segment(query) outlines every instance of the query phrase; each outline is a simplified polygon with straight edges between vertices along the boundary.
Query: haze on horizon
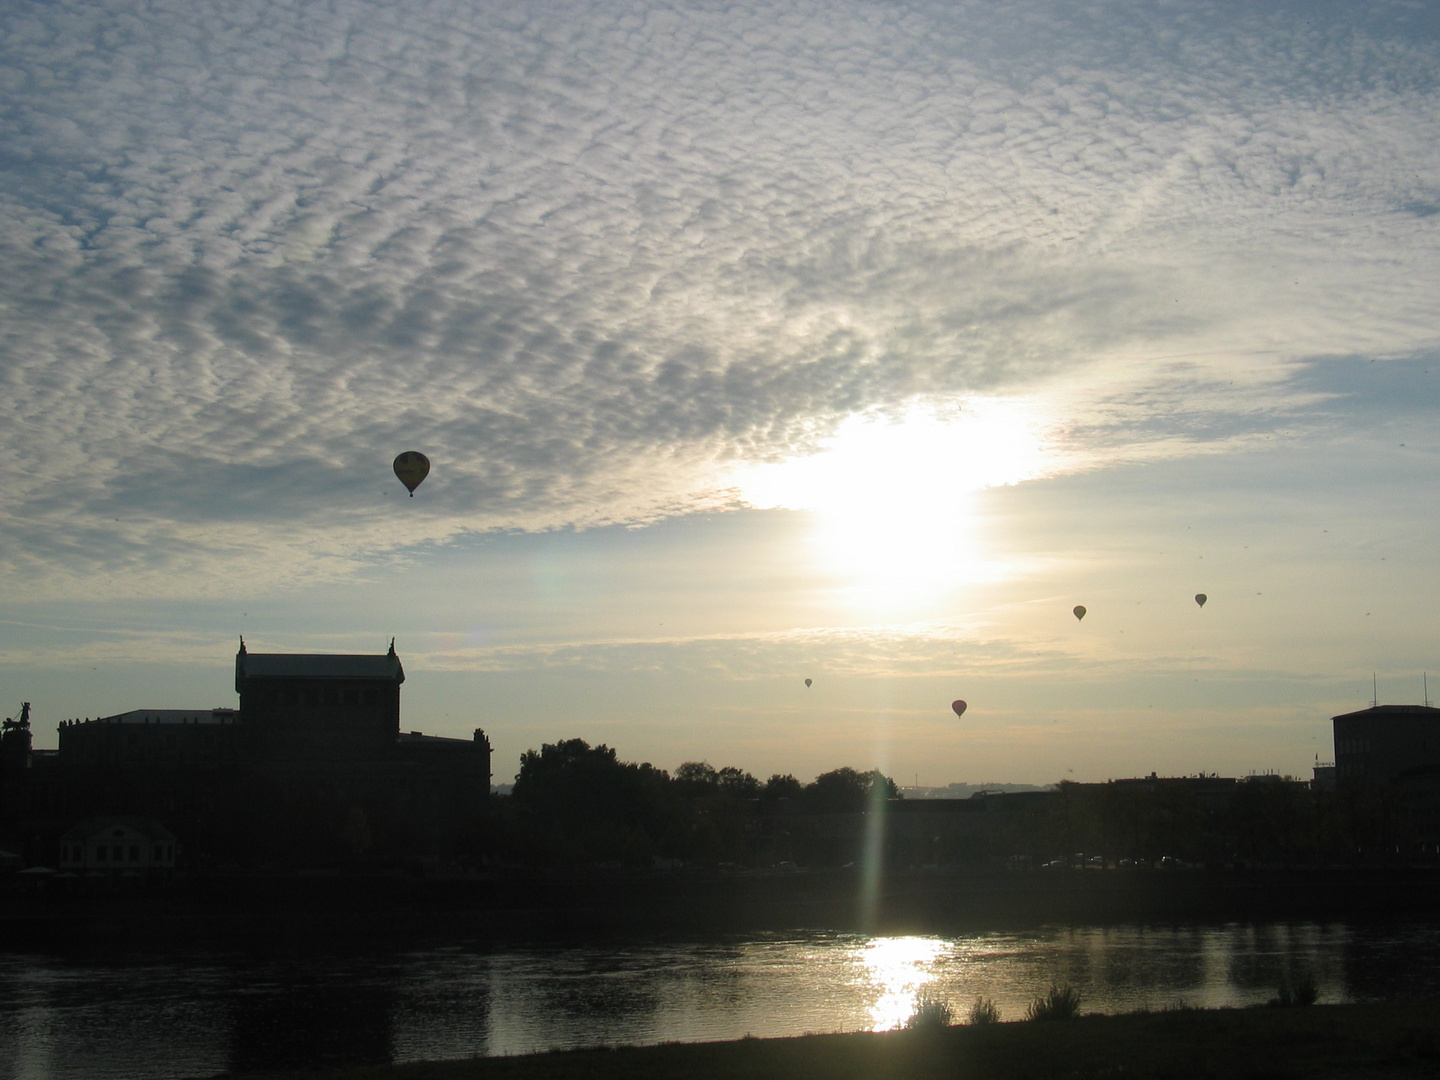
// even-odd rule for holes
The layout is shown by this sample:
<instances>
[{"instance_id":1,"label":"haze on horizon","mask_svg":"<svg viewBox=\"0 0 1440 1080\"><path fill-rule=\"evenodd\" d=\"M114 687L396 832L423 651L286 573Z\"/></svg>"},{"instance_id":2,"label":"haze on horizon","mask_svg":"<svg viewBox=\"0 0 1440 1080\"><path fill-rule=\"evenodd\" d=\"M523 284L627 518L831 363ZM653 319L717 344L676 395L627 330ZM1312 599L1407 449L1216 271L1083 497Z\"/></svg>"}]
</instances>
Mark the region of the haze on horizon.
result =
<instances>
[{"instance_id":1,"label":"haze on horizon","mask_svg":"<svg viewBox=\"0 0 1440 1080\"><path fill-rule=\"evenodd\" d=\"M159 2L13 3L0 16L0 434L10 466L0 478L0 680L7 713L32 700L40 747L64 717L229 703L237 634L255 651L382 652L393 635L407 671L401 724L436 734L490 733L500 782L528 747L577 736L667 768L692 759L802 777L847 764L929 784L1273 770L1301 774L1330 754L1329 716L1380 700L1416 703L1437 660L1437 412L1440 396L1440 7L1405 3L764 3ZM390 473L391 458L409 448L428 454L433 471L412 500Z\"/></svg>"}]
</instances>

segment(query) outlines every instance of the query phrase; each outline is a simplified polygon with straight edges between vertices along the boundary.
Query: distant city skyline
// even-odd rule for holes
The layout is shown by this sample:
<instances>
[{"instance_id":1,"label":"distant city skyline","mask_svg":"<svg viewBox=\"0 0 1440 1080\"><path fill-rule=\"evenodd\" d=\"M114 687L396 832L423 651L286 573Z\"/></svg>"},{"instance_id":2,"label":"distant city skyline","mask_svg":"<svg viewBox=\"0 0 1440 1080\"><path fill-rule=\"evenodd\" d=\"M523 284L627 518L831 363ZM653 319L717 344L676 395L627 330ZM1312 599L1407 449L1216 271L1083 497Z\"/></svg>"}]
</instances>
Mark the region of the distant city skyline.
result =
<instances>
[{"instance_id":1,"label":"distant city skyline","mask_svg":"<svg viewBox=\"0 0 1440 1080\"><path fill-rule=\"evenodd\" d=\"M1330 717L1380 701L1418 703L1439 659L1440 171L1440 8L1383 3L1183 4L772 2L725 8L692 3L231 5L205 0L173 8L119 2L14 6L0 14L5 159L0 162L0 444L0 709L32 701L37 746L53 746L60 720L140 709L234 706L229 663L240 633L256 652L382 652L393 635L405 661L404 724L443 736L486 730L502 782L526 749L575 736L668 769L690 759L808 777L844 764L937 783L1307 771L1329 755ZM425 453L432 469L412 499L390 469L401 451Z\"/></svg>"}]
</instances>

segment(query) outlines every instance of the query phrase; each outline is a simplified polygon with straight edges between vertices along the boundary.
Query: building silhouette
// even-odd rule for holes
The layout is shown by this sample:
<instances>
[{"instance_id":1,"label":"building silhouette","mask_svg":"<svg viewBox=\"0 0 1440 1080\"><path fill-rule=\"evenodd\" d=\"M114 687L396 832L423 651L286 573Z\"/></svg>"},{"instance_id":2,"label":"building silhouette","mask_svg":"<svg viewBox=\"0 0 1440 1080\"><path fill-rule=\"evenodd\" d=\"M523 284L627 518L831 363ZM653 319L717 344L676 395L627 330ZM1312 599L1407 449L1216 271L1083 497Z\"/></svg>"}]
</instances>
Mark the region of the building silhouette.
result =
<instances>
[{"instance_id":1,"label":"building silhouette","mask_svg":"<svg viewBox=\"0 0 1440 1080\"><path fill-rule=\"evenodd\" d=\"M1440 854L1440 709L1425 705L1376 705L1370 708L1333 717L1336 788L1354 803L1365 799L1370 805L1370 816L1380 823L1375 831L1379 846L1398 852L1411 850L1432 858Z\"/></svg>"},{"instance_id":2,"label":"building silhouette","mask_svg":"<svg viewBox=\"0 0 1440 1080\"><path fill-rule=\"evenodd\" d=\"M399 732L400 687L406 678L393 644L384 655L248 654L242 639L236 658L235 686L244 720L243 735L249 757L258 762L319 763L382 761L394 750Z\"/></svg>"},{"instance_id":3,"label":"building silhouette","mask_svg":"<svg viewBox=\"0 0 1440 1080\"><path fill-rule=\"evenodd\" d=\"M152 819L131 819L109 817L84 821L61 836L59 866L61 870L81 873L112 872L135 874L172 871L175 866L176 836Z\"/></svg>"},{"instance_id":4,"label":"building silhouette","mask_svg":"<svg viewBox=\"0 0 1440 1080\"><path fill-rule=\"evenodd\" d=\"M469 741L400 731L400 688L406 676L394 646L380 655L254 654L242 642L234 662L239 709L138 709L98 719L70 720L59 725L59 750L48 755L31 751L28 724L6 726L0 757L0 837L24 849L28 861L56 865L74 828L102 829L107 821L174 834L177 866L283 871L299 868L454 868L476 861L484 850L490 786L490 744L478 727Z\"/></svg>"},{"instance_id":5,"label":"building silhouette","mask_svg":"<svg viewBox=\"0 0 1440 1080\"><path fill-rule=\"evenodd\" d=\"M1362 779L1378 782L1391 782L1414 769L1440 765L1440 709L1423 705L1375 705L1370 708L1332 717L1335 754L1336 777L1339 781Z\"/></svg>"}]
</instances>

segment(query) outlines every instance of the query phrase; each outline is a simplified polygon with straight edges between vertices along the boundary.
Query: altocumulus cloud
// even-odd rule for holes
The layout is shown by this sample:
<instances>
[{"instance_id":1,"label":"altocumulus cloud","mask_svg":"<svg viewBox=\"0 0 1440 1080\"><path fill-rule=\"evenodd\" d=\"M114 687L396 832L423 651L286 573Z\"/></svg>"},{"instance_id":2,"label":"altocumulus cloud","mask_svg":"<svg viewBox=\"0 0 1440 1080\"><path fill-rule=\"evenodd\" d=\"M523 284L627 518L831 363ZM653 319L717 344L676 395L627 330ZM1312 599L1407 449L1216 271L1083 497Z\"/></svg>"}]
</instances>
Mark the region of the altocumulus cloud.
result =
<instances>
[{"instance_id":1,"label":"altocumulus cloud","mask_svg":"<svg viewBox=\"0 0 1440 1080\"><path fill-rule=\"evenodd\" d=\"M731 464L804 454L848 415L924 399L1052 390L1075 418L1071 437L1103 444L1182 440L1256 408L1284 410L1304 395L1293 366L1319 354L1411 355L1434 344L1440 221L1440 30L1433 9L1383 5L857 3L677 4L114 2L10 4L0 19L0 330L3 545L11 593L226 592L351 571L372 559L477 530L636 522L734 501L717 480ZM387 477L391 455L424 448L437 469L413 503ZM1238 405L1211 390L1239 377L1264 390Z\"/></svg>"}]
</instances>

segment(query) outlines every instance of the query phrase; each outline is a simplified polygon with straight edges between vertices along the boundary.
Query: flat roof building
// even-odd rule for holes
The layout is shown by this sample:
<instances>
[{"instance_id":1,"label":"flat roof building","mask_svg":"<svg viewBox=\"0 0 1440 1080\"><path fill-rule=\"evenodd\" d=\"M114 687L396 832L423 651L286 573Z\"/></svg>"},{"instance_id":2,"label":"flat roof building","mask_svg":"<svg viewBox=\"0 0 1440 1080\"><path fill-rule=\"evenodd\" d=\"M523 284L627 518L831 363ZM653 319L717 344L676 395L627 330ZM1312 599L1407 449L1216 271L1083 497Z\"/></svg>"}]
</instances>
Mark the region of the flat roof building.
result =
<instances>
[{"instance_id":1,"label":"flat roof building","mask_svg":"<svg viewBox=\"0 0 1440 1080\"><path fill-rule=\"evenodd\" d=\"M1335 754L1335 778L1341 783L1363 779L1381 783L1393 781L1403 774L1419 768L1440 765L1440 709L1423 705L1377 705L1370 708L1332 717Z\"/></svg>"}]
</instances>

